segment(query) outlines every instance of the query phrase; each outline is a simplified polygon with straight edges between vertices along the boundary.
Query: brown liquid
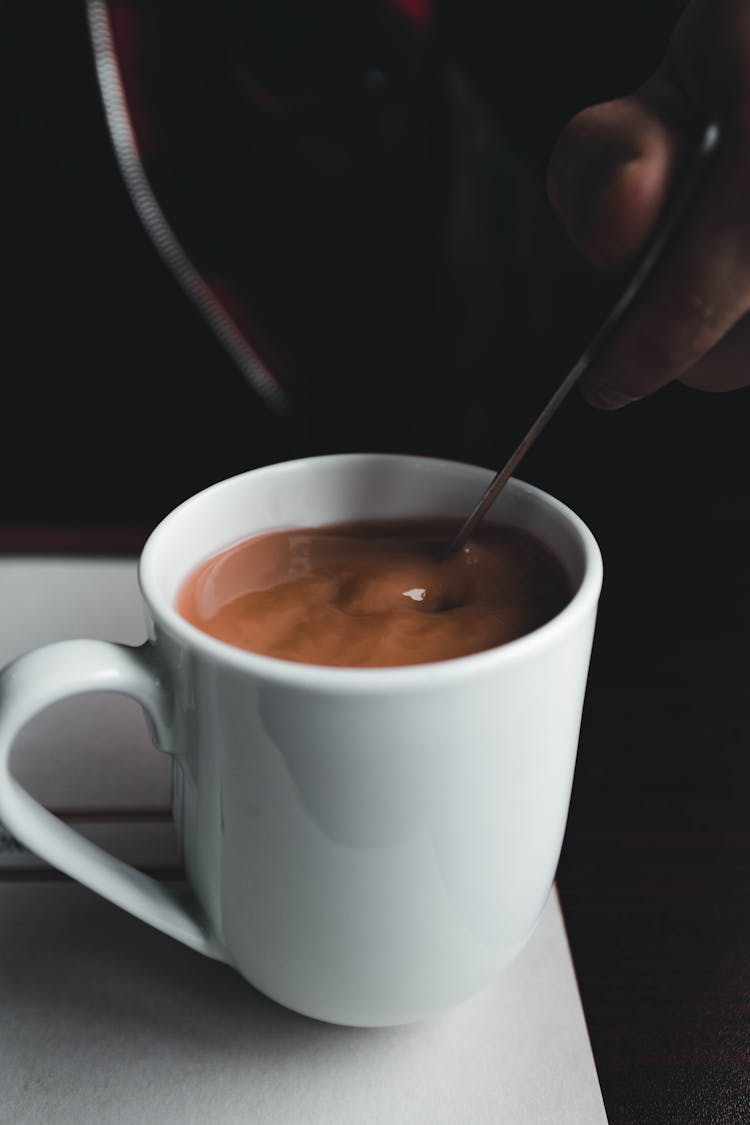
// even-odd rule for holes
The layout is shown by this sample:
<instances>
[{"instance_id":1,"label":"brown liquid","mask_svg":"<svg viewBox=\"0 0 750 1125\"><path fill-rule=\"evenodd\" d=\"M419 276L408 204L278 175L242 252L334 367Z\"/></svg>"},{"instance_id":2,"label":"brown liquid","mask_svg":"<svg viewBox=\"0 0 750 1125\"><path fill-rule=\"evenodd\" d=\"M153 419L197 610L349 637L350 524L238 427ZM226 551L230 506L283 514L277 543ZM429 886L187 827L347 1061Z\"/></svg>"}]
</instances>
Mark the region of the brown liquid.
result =
<instances>
[{"instance_id":1,"label":"brown liquid","mask_svg":"<svg viewBox=\"0 0 750 1125\"><path fill-rule=\"evenodd\" d=\"M378 667L438 661L477 652L517 638L548 621L570 600L571 588L562 566L543 544L523 530L486 525L455 556L441 559L435 546L449 543L459 527L454 520L368 522L283 530L249 538L218 553L197 567L182 584L175 607L192 625L234 646L292 661L339 666Z\"/></svg>"}]
</instances>

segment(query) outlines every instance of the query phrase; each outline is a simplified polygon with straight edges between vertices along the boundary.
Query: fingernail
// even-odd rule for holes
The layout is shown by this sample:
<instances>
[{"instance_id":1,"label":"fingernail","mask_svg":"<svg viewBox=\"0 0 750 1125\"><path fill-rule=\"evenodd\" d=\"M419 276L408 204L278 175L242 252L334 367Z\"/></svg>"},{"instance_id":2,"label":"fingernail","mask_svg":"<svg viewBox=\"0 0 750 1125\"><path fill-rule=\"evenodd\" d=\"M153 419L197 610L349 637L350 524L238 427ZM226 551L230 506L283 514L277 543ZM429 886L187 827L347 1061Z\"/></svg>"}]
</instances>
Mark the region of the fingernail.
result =
<instances>
[{"instance_id":1,"label":"fingernail","mask_svg":"<svg viewBox=\"0 0 750 1125\"><path fill-rule=\"evenodd\" d=\"M638 400L640 396L629 394L606 384L596 384L582 387L581 392L585 400L592 406L598 409L612 411L618 410Z\"/></svg>"}]
</instances>

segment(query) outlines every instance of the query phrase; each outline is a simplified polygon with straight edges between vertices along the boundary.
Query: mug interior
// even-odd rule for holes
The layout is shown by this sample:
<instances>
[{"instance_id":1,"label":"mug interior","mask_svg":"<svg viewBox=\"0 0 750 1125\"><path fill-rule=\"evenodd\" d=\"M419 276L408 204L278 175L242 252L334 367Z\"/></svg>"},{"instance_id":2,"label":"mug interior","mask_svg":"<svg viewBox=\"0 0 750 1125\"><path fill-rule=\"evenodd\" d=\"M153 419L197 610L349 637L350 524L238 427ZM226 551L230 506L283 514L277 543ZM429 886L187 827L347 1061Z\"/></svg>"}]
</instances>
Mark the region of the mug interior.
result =
<instances>
[{"instance_id":1,"label":"mug interior","mask_svg":"<svg viewBox=\"0 0 750 1125\"><path fill-rule=\"evenodd\" d=\"M354 454L315 457L277 463L224 480L191 497L166 517L152 533L141 555L139 577L144 597L154 611L172 617L179 587L190 572L210 556L248 537L289 527L309 527L367 519L465 517L473 508L494 476L494 471L476 466L438 459L391 454ZM487 524L498 523L520 527L536 535L560 560L574 589L570 605L580 599L587 584L595 597L601 581L601 559L594 537L579 517L559 501L535 487L514 478L510 480L484 518Z\"/></svg>"}]
</instances>

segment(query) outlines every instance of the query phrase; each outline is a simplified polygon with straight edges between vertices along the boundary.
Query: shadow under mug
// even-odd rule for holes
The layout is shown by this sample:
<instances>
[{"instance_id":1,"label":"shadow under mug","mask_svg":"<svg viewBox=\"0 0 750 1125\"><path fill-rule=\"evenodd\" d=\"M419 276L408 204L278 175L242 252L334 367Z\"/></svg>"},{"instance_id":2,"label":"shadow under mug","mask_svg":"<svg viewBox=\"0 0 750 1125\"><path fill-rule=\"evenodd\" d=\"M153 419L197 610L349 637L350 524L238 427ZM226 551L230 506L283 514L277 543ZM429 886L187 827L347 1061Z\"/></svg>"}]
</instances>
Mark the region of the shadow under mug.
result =
<instances>
[{"instance_id":1,"label":"shadow under mug","mask_svg":"<svg viewBox=\"0 0 750 1125\"><path fill-rule=\"evenodd\" d=\"M565 566L575 593L555 619L517 640L487 651L436 663L392 668L339 668L292 663L240 650L200 632L175 611L179 584L200 561L241 538L286 526L312 526L359 519L466 515L494 474L477 466L410 456L350 453L278 463L222 481L185 501L159 524L142 550L138 574L149 639L139 648L95 640L68 640L32 651L7 666L0 678L0 821L40 857L139 918L210 957L226 961L259 990L292 1010L329 1022L360 1026L394 1025L419 1020L456 1004L489 984L523 947L533 931L552 888L566 824L602 575L601 554L590 531L567 506L528 484L511 479L485 519L523 527L541 539ZM135 699L144 709L157 748L173 757L174 811L190 891L182 894L119 861L63 824L22 789L8 769L15 736L35 714L64 697L91 691L120 692Z\"/></svg>"}]
</instances>

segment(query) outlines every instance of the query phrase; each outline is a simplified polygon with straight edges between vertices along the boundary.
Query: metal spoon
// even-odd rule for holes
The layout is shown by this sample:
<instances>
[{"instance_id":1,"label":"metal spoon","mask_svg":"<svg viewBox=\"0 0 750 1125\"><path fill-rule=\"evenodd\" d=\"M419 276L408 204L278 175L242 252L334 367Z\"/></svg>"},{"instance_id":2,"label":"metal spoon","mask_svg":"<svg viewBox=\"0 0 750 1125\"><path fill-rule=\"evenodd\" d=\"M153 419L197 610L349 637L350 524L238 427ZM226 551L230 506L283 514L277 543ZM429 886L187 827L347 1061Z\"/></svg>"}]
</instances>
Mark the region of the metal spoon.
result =
<instances>
[{"instance_id":1,"label":"metal spoon","mask_svg":"<svg viewBox=\"0 0 750 1125\"><path fill-rule=\"evenodd\" d=\"M454 554L461 548L506 484L522 459L534 443L574 385L605 347L662 257L664 251L693 198L708 161L717 148L720 134L718 124L712 119L703 131L700 142L662 219L647 248L614 306L581 355L544 407L503 467L495 476L451 543L445 550L446 555Z\"/></svg>"}]
</instances>

